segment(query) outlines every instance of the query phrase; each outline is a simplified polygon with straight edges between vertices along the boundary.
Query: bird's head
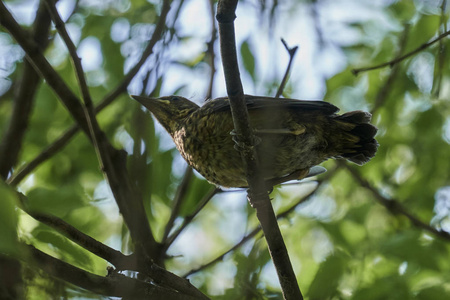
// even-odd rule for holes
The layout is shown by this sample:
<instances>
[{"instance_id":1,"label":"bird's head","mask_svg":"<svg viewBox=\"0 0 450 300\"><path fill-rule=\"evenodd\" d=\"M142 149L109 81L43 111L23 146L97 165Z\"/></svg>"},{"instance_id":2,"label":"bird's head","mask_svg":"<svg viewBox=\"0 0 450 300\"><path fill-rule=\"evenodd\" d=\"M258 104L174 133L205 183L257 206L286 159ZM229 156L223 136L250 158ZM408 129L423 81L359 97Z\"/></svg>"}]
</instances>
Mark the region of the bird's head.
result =
<instances>
[{"instance_id":1,"label":"bird's head","mask_svg":"<svg viewBox=\"0 0 450 300\"><path fill-rule=\"evenodd\" d=\"M132 95L131 97L136 100L150 111L166 130L172 135L179 125L182 120L191 114L199 108L199 106L193 102L183 97L177 96L168 96L157 98L153 98L140 96L136 96Z\"/></svg>"}]
</instances>

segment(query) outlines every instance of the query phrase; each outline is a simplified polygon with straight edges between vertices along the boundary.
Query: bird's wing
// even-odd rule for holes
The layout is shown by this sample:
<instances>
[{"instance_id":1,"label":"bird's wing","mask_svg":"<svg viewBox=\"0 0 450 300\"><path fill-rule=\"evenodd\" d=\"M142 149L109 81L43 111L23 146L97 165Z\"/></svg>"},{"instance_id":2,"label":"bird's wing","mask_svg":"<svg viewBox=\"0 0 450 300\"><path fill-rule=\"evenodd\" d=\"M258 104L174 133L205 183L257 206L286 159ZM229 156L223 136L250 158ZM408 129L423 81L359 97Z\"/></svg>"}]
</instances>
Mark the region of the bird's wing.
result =
<instances>
[{"instance_id":1,"label":"bird's wing","mask_svg":"<svg viewBox=\"0 0 450 300\"><path fill-rule=\"evenodd\" d=\"M321 101L312 101L281 98L266 97L260 96L245 95L245 97L248 111L267 108L274 109L300 109L305 111L312 110L316 111L320 111L325 114L332 114L338 112L339 110L337 107L327 102ZM230 105L228 100L226 97L222 97L210 101L205 104L212 107L210 107L214 112L226 111L230 111Z\"/></svg>"}]
</instances>

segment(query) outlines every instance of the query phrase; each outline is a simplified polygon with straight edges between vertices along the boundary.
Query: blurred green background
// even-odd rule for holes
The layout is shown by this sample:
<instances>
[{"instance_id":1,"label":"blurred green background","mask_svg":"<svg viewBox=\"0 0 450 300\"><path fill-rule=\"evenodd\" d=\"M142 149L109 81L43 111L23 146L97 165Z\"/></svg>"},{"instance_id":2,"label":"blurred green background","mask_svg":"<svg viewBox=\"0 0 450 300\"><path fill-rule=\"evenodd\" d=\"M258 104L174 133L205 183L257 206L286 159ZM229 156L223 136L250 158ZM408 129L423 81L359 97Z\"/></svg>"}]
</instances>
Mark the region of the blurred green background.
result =
<instances>
[{"instance_id":1,"label":"blurred green background","mask_svg":"<svg viewBox=\"0 0 450 300\"><path fill-rule=\"evenodd\" d=\"M380 146L376 157L363 167L330 161L323 164L329 171L312 179L277 187L271 195L277 213L295 206L290 214L280 219L280 226L302 291L307 299L450 299L450 237L437 235L414 224L411 219L446 233L450 231L450 60L449 39L445 38L401 61L386 67L354 74L353 69L375 66L410 52L447 31L449 10L445 0L376 0L331 0L287 1L246 0L239 2L235 24L244 91L248 94L274 96L290 58L279 38L284 38L289 46L299 46L283 96L298 99L324 99L346 111L362 109L373 113L373 122L379 129L377 136ZM164 35L127 89L97 116L100 124L114 145L127 151L130 173L144 195L147 212L155 237L161 240L172 209L174 196L187 168L167 133L127 94L182 95L202 104L206 97L226 96L217 39L212 34L214 17L210 10L217 4L206 0L180 0L172 2ZM78 132L62 150L40 165L14 187L0 184L0 252L11 254L17 250L16 237L58 258L96 274L105 275L107 263L17 209L17 200L12 192L14 188L27 195L30 207L59 217L98 240L128 254L130 240L109 188L100 171L94 149L84 134ZM139 59L155 28L162 5L160 1L127 0L89 1L61 0L57 5L81 57L93 100L98 103L119 84ZM247 204L245 190L219 191L176 239L168 250L167 268L176 274L183 275L211 261L232 247L258 225L253 209ZM260 233L212 265L193 273L188 277L193 284L215 299L276 299L281 297L278 281L264 240ZM48 86L44 83L39 86L22 147L11 178L75 123ZM14 90L23 70L24 54L9 33L0 27L0 138L5 133L11 115ZM108 299L55 280L31 267L23 272L28 299ZM65 45L52 26L46 57L74 92L79 90ZM198 207L199 202L213 187L194 172L175 224L175 228ZM20 24L29 29L36 14L38 1L3 1ZM400 214L392 214L398 203L403 209ZM311 193L306 202L296 205L298 201ZM391 205L391 210L380 204L380 200Z\"/></svg>"}]
</instances>

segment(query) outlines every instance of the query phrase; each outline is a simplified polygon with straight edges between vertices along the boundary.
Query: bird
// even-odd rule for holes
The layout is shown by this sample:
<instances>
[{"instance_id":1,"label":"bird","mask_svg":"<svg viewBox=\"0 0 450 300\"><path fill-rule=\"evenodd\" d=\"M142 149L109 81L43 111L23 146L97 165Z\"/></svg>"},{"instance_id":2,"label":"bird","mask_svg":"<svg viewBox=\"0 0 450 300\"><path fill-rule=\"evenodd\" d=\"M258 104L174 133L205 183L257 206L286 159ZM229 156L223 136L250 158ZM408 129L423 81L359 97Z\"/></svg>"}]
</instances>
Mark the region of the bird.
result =
<instances>
[{"instance_id":1,"label":"bird","mask_svg":"<svg viewBox=\"0 0 450 300\"><path fill-rule=\"evenodd\" d=\"M341 115L337 114L339 108L328 102L319 100L303 100L244 95L249 117L249 121L255 138L259 164L259 169L268 185L275 185L294 179L301 179L311 174L312 168L329 159L344 159L362 166L374 156L379 145L375 138L378 129L371 123L371 114L360 110L348 112ZM228 188L244 188L248 187L243 161L235 143L234 129L229 99L225 97L208 100L201 106L186 98L174 95L155 98L132 95L131 97L136 100L154 115L156 119L170 135L182 157L208 181L218 186Z\"/></svg>"}]
</instances>

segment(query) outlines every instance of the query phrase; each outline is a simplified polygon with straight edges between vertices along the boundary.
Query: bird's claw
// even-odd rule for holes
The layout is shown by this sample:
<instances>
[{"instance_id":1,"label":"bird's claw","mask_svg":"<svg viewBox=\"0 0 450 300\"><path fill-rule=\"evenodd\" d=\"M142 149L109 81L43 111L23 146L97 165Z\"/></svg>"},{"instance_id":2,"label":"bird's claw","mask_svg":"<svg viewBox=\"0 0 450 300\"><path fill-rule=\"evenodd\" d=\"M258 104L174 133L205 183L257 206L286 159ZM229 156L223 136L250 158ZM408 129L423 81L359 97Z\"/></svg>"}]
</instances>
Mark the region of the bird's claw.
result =
<instances>
[{"instance_id":1,"label":"bird's claw","mask_svg":"<svg viewBox=\"0 0 450 300\"><path fill-rule=\"evenodd\" d=\"M233 129L230 133L231 137L232 135L232 139L235 143L234 148L238 151L252 151L254 147L261 143L261 138L255 135L252 135L253 141L252 145L250 146L245 143L241 141L241 135L236 133L237 132Z\"/></svg>"}]
</instances>

